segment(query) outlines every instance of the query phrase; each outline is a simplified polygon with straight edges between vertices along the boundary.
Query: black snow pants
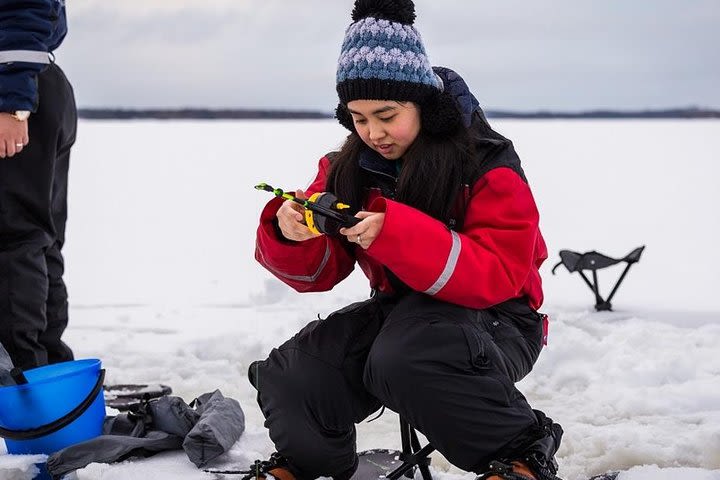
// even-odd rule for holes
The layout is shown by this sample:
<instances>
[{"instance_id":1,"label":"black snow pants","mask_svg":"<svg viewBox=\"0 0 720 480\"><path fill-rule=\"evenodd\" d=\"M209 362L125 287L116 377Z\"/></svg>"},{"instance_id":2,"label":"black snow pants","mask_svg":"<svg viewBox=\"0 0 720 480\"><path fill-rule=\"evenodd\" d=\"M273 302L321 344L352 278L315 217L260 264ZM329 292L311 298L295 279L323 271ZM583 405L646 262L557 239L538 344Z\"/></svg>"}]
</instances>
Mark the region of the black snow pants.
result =
<instances>
[{"instance_id":1,"label":"black snow pants","mask_svg":"<svg viewBox=\"0 0 720 480\"><path fill-rule=\"evenodd\" d=\"M53 64L38 75L39 105L37 111L29 117L29 143L21 152L10 158L0 159L0 341L8 351L15 365L25 369L73 359L72 351L60 340L68 321L67 292L62 278L64 266L61 250L64 242L67 213L67 187L70 149L75 140L77 116L72 87L59 67Z\"/></svg>"},{"instance_id":2,"label":"black snow pants","mask_svg":"<svg viewBox=\"0 0 720 480\"><path fill-rule=\"evenodd\" d=\"M537 434L538 420L524 397L513 385L532 369L542 347L542 322L539 314L531 309L524 299L515 299L486 310L476 310L438 301L420 293L411 293L399 298L390 298L377 295L366 301L350 305L321 320L311 322L292 338L270 353L269 357L250 366L250 381L258 389L258 402L266 419L265 424L278 452L286 458L297 476L303 480L324 476L342 480L349 478L357 465L355 425L383 406L395 411L426 436L433 446L453 464L467 471L482 472L493 459L512 457Z\"/></svg>"}]
</instances>

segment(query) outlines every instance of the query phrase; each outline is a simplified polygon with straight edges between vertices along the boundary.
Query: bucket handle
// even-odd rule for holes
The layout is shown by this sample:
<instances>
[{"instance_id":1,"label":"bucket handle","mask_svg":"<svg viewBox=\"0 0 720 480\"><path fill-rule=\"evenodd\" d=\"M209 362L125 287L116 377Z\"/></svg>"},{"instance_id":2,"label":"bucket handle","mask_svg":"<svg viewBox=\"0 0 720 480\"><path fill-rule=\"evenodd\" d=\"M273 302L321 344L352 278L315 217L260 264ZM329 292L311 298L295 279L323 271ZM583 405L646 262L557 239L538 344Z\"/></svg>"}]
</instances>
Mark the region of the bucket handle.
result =
<instances>
[{"instance_id":1,"label":"bucket handle","mask_svg":"<svg viewBox=\"0 0 720 480\"><path fill-rule=\"evenodd\" d=\"M56 432L72 423L86 411L94 401L97 395L102 389L105 376L105 370L101 369L96 383L89 395L74 409L64 416L52 422L33 429L25 430L10 430L0 427L0 437L11 440L19 441L36 439Z\"/></svg>"}]
</instances>

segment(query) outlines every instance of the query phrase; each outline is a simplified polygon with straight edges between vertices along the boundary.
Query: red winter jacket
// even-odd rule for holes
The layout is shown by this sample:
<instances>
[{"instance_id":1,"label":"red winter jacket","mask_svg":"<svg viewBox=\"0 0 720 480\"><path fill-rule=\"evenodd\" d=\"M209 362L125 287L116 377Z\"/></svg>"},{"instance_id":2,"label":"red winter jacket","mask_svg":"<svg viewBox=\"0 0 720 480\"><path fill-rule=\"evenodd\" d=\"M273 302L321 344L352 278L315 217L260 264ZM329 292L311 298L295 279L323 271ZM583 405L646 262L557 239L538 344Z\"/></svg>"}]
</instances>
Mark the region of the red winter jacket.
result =
<instances>
[{"instance_id":1,"label":"red winter jacket","mask_svg":"<svg viewBox=\"0 0 720 480\"><path fill-rule=\"evenodd\" d=\"M412 207L382 196L375 190L370 190L363 207L368 211L385 212L384 224L378 236L367 250L340 237L322 236L302 242L295 242L283 239L275 225L276 212L284 200L278 198L271 200L262 211L257 235L255 258L275 276L299 292L328 291L349 275L357 262L369 280L371 288L384 292L392 292L386 268L412 289L451 303L478 309L487 308L513 298L526 296L532 309L539 308L543 300L541 281L538 269L547 256L546 246L538 226L538 212L530 188L516 169L500 164L481 175L470 187L461 227L457 233L440 221ZM324 191L330 162L327 156L320 159L318 174L305 193L309 197L312 193Z\"/></svg>"}]
</instances>

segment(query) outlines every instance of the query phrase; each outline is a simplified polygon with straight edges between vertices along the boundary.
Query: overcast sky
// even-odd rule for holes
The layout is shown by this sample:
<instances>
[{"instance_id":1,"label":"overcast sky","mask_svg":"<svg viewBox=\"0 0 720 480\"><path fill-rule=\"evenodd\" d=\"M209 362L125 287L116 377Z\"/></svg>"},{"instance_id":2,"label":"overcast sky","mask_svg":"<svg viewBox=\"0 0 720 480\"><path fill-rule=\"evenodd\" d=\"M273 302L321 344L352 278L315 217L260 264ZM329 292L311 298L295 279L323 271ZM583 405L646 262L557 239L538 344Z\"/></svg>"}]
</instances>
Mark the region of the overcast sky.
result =
<instances>
[{"instance_id":1,"label":"overcast sky","mask_svg":"<svg viewBox=\"0 0 720 480\"><path fill-rule=\"evenodd\" d=\"M700 106L720 109L720 0L416 0L417 28L421 32L431 63L451 67L463 76L485 108L523 110L550 109L570 111L600 108L631 109ZM349 24L353 0L68 0L69 34L56 57L74 84L79 107L202 107L225 108L251 107L330 110L337 103L334 83L336 63L345 29Z\"/></svg>"}]
</instances>

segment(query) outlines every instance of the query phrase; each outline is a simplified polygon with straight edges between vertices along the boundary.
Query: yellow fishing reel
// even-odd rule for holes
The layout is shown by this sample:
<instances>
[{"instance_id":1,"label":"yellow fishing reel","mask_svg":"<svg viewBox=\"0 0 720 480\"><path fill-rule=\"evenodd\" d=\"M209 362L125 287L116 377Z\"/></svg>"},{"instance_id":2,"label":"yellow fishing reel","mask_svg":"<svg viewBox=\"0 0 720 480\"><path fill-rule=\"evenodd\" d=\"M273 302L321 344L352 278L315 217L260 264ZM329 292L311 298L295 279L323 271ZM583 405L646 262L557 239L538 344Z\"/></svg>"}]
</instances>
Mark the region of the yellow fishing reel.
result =
<instances>
[{"instance_id":1,"label":"yellow fishing reel","mask_svg":"<svg viewBox=\"0 0 720 480\"><path fill-rule=\"evenodd\" d=\"M321 234L336 235L342 227L351 227L362 221L349 213L342 211L350 209L349 205L339 202L336 196L328 192L322 192L314 193L308 200L300 199L289 193L285 192L281 189L273 187L266 183L261 183L255 186L255 189L270 192L278 197L295 202L305 208L305 222L310 230L316 234Z\"/></svg>"},{"instance_id":2,"label":"yellow fishing reel","mask_svg":"<svg viewBox=\"0 0 720 480\"><path fill-rule=\"evenodd\" d=\"M351 208L349 205L339 202L337 198L332 193L326 192L318 192L311 195L307 202L309 205L305 210L305 221L310 231L316 234L324 233L331 235L337 234L340 228L353 226L360 220L341 211ZM338 214L330 216L325 214L329 210ZM313 209L312 206L320 207L320 209Z\"/></svg>"}]
</instances>

